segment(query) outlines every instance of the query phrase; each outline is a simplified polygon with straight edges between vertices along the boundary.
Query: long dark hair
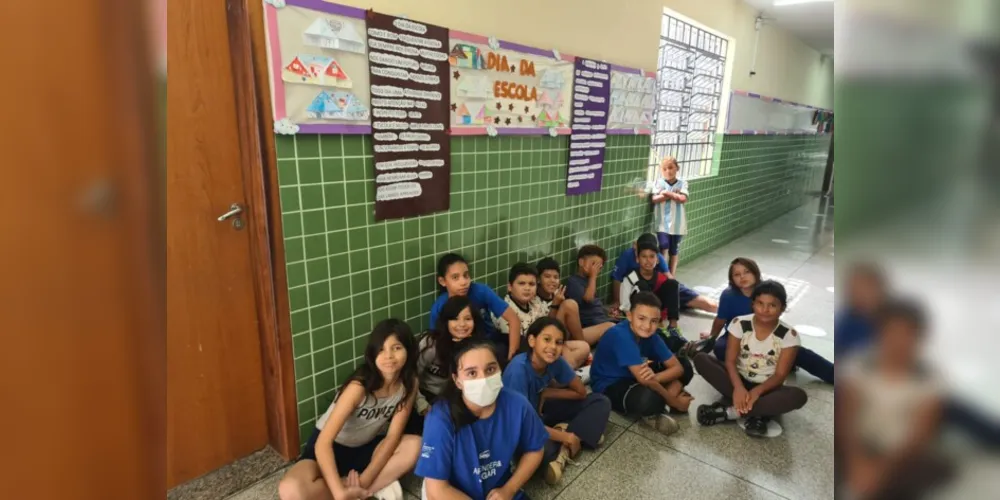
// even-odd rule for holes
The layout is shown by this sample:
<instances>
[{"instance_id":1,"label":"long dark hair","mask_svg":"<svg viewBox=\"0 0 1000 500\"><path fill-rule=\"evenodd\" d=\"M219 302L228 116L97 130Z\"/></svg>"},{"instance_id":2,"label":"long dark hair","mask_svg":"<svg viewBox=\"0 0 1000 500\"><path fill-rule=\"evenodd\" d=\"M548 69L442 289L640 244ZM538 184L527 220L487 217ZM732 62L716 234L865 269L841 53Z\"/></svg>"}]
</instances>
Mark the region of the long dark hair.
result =
<instances>
[{"instance_id":1,"label":"long dark hair","mask_svg":"<svg viewBox=\"0 0 1000 500\"><path fill-rule=\"evenodd\" d=\"M390 317L378 323L371 333L365 349L363 363L357 367L353 374L346 380L338 390L334 400L335 402L350 383L357 381L363 386L365 393L365 399L362 404L366 404L370 398L375 400L375 391L381 388L385 383L384 377L376 365L376 359L388 338L395 336L407 351L407 358L399 377L405 389L404 396L399 403L404 405L416 388L416 341L410 328L405 322Z\"/></svg>"},{"instance_id":2,"label":"long dark hair","mask_svg":"<svg viewBox=\"0 0 1000 500\"><path fill-rule=\"evenodd\" d=\"M458 374L459 361L464 354L476 349L486 349L493 353L498 362L500 358L497 354L495 344L486 338L476 336L464 340L456 344L449 370L451 377L442 392L438 404L447 405L450 411L450 417L456 432L462 427L474 422L478 419L465 404L461 390L456 386L455 379Z\"/></svg>"},{"instance_id":3,"label":"long dark hair","mask_svg":"<svg viewBox=\"0 0 1000 500\"><path fill-rule=\"evenodd\" d=\"M420 350L420 354L431 348L435 348L435 363L450 373L450 365L453 360L454 344L448 326L448 322L456 319L463 309L468 308L472 316L474 325L473 330L473 336L482 334L484 330L483 321L467 296L456 296L448 299L443 305L438 317L437 323L425 335L428 339L427 344Z\"/></svg>"},{"instance_id":4,"label":"long dark hair","mask_svg":"<svg viewBox=\"0 0 1000 500\"><path fill-rule=\"evenodd\" d=\"M437 266L437 278L445 278L448 270L451 266L459 262L464 263L468 266L467 260L462 256L456 253L448 253L439 258ZM438 283L438 290L443 292L446 288Z\"/></svg>"},{"instance_id":5,"label":"long dark hair","mask_svg":"<svg viewBox=\"0 0 1000 500\"><path fill-rule=\"evenodd\" d=\"M746 268L749 272L755 276L756 280L755 286L762 281L761 271L757 263L753 259L742 257L738 257L733 259L729 267L728 276L729 287L735 291L740 291L740 289L733 279L733 272L735 265L741 265Z\"/></svg>"}]
</instances>

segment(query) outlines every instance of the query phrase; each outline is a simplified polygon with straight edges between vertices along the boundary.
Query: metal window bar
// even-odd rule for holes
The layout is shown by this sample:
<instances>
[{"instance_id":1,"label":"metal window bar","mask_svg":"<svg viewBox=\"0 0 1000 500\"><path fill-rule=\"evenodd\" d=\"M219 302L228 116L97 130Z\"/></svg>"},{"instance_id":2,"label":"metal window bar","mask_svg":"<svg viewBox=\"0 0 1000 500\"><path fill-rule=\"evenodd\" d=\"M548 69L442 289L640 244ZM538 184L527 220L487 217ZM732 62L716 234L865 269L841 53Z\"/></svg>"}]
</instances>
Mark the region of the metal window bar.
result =
<instances>
[{"instance_id":1,"label":"metal window bar","mask_svg":"<svg viewBox=\"0 0 1000 500\"><path fill-rule=\"evenodd\" d=\"M681 176L687 179L710 175L715 146L714 135L717 127L728 44L727 40L664 13L659 48L657 73L659 100L655 110L649 167L650 181L657 176L659 158L669 155L677 158Z\"/></svg>"}]
</instances>

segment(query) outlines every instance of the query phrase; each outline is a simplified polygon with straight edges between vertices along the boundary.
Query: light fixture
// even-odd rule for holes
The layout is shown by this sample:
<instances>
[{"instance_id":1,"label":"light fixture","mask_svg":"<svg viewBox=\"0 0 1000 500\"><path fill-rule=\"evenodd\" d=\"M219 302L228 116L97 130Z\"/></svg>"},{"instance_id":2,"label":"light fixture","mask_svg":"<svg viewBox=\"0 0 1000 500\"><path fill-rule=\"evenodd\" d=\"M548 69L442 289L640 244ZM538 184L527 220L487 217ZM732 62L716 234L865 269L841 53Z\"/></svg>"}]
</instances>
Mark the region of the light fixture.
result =
<instances>
[{"instance_id":1,"label":"light fixture","mask_svg":"<svg viewBox=\"0 0 1000 500\"><path fill-rule=\"evenodd\" d=\"M772 4L776 7L787 6L800 4L813 3L828 2L832 2L835 0L774 0Z\"/></svg>"}]
</instances>

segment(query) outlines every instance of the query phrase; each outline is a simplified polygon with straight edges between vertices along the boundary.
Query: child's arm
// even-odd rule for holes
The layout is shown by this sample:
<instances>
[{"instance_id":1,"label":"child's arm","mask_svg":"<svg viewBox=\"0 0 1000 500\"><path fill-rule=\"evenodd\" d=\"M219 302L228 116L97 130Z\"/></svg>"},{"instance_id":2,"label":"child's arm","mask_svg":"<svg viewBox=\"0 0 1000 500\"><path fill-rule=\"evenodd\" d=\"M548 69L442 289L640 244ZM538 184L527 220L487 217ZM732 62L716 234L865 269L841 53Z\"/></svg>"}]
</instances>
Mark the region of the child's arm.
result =
<instances>
[{"instance_id":1,"label":"child's arm","mask_svg":"<svg viewBox=\"0 0 1000 500\"><path fill-rule=\"evenodd\" d=\"M419 391L415 385L414 390L404 403L402 408L393 415L386 437L373 455L369 464L362 473L360 477L361 486L366 489L371 485L394 453L402 438L405 427L412 411L416 395ZM414 383L419 384L415 379Z\"/></svg>"},{"instance_id":2,"label":"child's arm","mask_svg":"<svg viewBox=\"0 0 1000 500\"><path fill-rule=\"evenodd\" d=\"M663 385L658 381L657 376L649 367L646 363L638 365L629 366L628 368L638 383L649 388L655 392L665 401L670 397Z\"/></svg>"},{"instance_id":3,"label":"child's arm","mask_svg":"<svg viewBox=\"0 0 1000 500\"><path fill-rule=\"evenodd\" d=\"M727 342L725 359L725 363L730 381L734 389L732 399L734 407L742 414L750 410L747 406L748 394L738 371L737 364L741 343L738 338L734 336Z\"/></svg>"},{"instance_id":4,"label":"child's arm","mask_svg":"<svg viewBox=\"0 0 1000 500\"><path fill-rule=\"evenodd\" d=\"M544 453L544 448L535 451L524 453L521 457L513 474L507 482L497 490L503 490L503 496L498 495L496 490L491 491L487 496L487 500L500 500L513 498L516 493L522 488L535 472L542 461Z\"/></svg>"},{"instance_id":5,"label":"child's arm","mask_svg":"<svg viewBox=\"0 0 1000 500\"><path fill-rule=\"evenodd\" d=\"M333 444L334 440L355 408L362 402L365 396L364 388L357 382L351 382L345 388L336 401L336 405L332 413L321 431L316 443L315 450L318 465L325 481L331 493L335 499L343 498L345 494L345 489L338 472L333 452Z\"/></svg>"},{"instance_id":6,"label":"child's arm","mask_svg":"<svg viewBox=\"0 0 1000 500\"><path fill-rule=\"evenodd\" d=\"M424 484L428 500L470 500L472 499L459 490L453 487L445 480L430 478L424 478Z\"/></svg>"},{"instance_id":7,"label":"child's arm","mask_svg":"<svg viewBox=\"0 0 1000 500\"><path fill-rule=\"evenodd\" d=\"M591 268L588 273L588 283L584 293L583 300L588 303L593 301L596 296L596 289L597 287L596 282L602 265L598 265Z\"/></svg>"},{"instance_id":8,"label":"child's arm","mask_svg":"<svg viewBox=\"0 0 1000 500\"><path fill-rule=\"evenodd\" d=\"M749 391L749 403L748 410L751 409L755 401L762 395L774 390L782 385L794 366L796 356L798 347L784 347L780 353L775 373L763 382Z\"/></svg>"},{"instance_id":9,"label":"child's arm","mask_svg":"<svg viewBox=\"0 0 1000 500\"><path fill-rule=\"evenodd\" d=\"M514 355L516 355L520 347L521 335L521 328L520 321L515 311L509 306L502 316L507 322L509 326L508 338L509 342L508 360L512 359Z\"/></svg>"},{"instance_id":10,"label":"child's arm","mask_svg":"<svg viewBox=\"0 0 1000 500\"><path fill-rule=\"evenodd\" d=\"M546 388L541 392L540 397L539 411L541 411L545 401L549 399L580 400L586 399L587 395L586 388L579 377L577 375L570 383L567 387L550 387Z\"/></svg>"},{"instance_id":11,"label":"child's arm","mask_svg":"<svg viewBox=\"0 0 1000 500\"><path fill-rule=\"evenodd\" d=\"M726 320L716 317L713 322L710 332L709 338L713 340L717 339L725 326L727 322Z\"/></svg>"},{"instance_id":12,"label":"child's arm","mask_svg":"<svg viewBox=\"0 0 1000 500\"><path fill-rule=\"evenodd\" d=\"M654 378L659 384L665 384L674 380L678 380L684 376L684 368L680 363L676 356L671 356L665 363L666 369L656 374Z\"/></svg>"}]
</instances>

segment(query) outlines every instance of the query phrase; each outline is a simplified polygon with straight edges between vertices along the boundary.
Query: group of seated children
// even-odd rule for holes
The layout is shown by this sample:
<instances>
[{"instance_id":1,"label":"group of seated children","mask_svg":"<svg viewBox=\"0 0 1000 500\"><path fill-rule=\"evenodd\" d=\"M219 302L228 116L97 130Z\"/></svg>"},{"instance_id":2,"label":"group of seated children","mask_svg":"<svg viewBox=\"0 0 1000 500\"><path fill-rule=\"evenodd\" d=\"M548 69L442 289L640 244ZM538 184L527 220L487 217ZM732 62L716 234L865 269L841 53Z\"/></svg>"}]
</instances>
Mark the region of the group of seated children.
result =
<instances>
[{"instance_id":1,"label":"group of seated children","mask_svg":"<svg viewBox=\"0 0 1000 500\"><path fill-rule=\"evenodd\" d=\"M782 284L761 280L758 268L750 259L736 259L730 269L730 292L742 294L749 305L742 311L725 303L710 339L692 342L684 339L677 327L678 311L685 305L715 312L716 304L677 283L666 266L654 235L643 235L623 255L632 254L632 263L619 260L614 272L613 308L625 314L620 321L611 316L598 296L596 281L607 259L602 248L585 244L577 254L578 271L562 285L559 264L549 257L534 266L520 263L511 268L506 298L470 278L468 263L459 255L447 254L439 260L437 281L442 293L431 309L431 328L418 341L404 322L394 319L383 320L373 329L361 366L340 389L304 449L302 457L281 482L279 492L282 500L333 498L338 500L402 498L398 479L412 469L423 479L423 498L525 499L522 486L544 463L544 479L551 484L560 482L565 466L583 449L601 446L611 409L640 419L644 424L666 434L676 432L679 426L669 413L687 413L693 398L684 390L695 369L724 396L722 401L693 409L702 426L745 417L745 432L752 436L766 435L768 419L802 407L807 399L802 389L783 385L801 349L797 333L779 319L788 304ZM589 361L593 347L589 392L575 370ZM714 342L723 325L732 340ZM712 356L713 345L724 345L722 355ZM722 311L738 311L723 318ZM658 327L666 320L666 334Z\"/></svg>"}]
</instances>

